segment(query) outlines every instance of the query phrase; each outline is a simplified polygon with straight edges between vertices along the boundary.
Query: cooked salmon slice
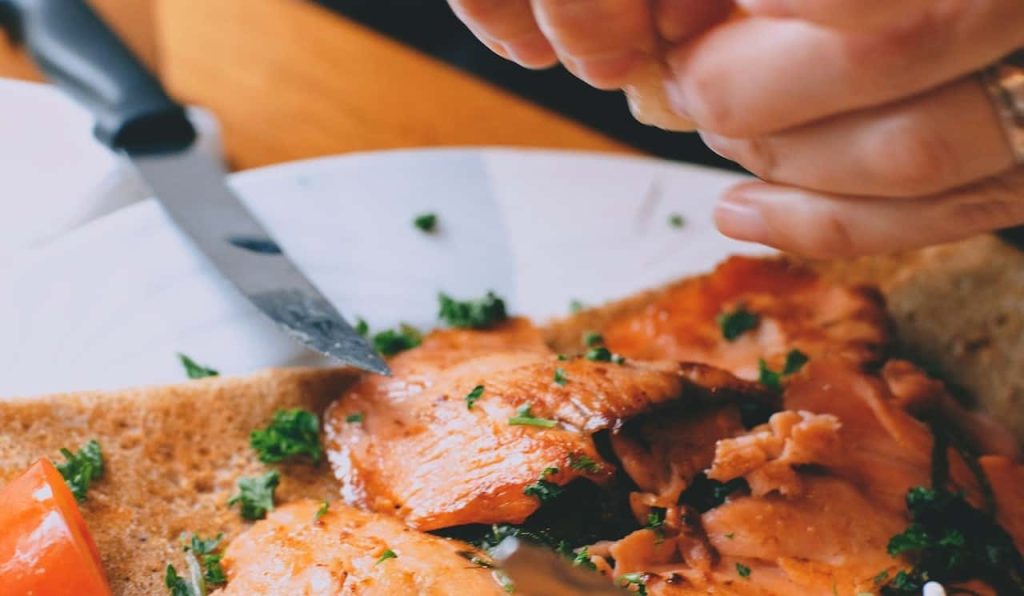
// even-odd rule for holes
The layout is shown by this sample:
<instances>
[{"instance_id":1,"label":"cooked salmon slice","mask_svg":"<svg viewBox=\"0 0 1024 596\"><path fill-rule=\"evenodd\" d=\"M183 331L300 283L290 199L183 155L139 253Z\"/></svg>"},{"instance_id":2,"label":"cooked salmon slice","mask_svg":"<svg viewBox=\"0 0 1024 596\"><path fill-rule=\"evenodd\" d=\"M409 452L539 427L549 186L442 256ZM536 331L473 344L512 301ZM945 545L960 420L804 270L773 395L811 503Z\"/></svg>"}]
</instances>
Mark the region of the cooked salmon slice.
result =
<instances>
[{"instance_id":1,"label":"cooked salmon slice","mask_svg":"<svg viewBox=\"0 0 1024 596\"><path fill-rule=\"evenodd\" d=\"M279 507L234 540L227 547L222 563L228 580L226 587L215 593L224 596L338 595L351 594L391 596L404 594L431 595L464 594L478 596L506 594L498 577L490 570L471 561L487 561L487 556L467 544L417 532L390 517L359 511L339 503L332 503L326 513L317 518L320 502L306 500Z\"/></svg>"},{"instance_id":2,"label":"cooked salmon slice","mask_svg":"<svg viewBox=\"0 0 1024 596\"><path fill-rule=\"evenodd\" d=\"M562 360L542 344L539 332L522 319L490 331L444 330L429 335L422 345L391 360L392 377L366 377L331 406L325 415L325 431L329 460L343 485L342 494L348 504L396 515L417 529L428 530L471 524L520 523L539 508L540 499L525 489L541 481L563 486L580 477L603 484L615 469L598 454L592 435L599 430L616 428L635 416L670 404L676 407L726 401L732 397L767 399L756 386L705 366L656 363L591 361L578 356ZM471 408L466 398L478 387L482 387Z\"/></svg>"},{"instance_id":3,"label":"cooked salmon slice","mask_svg":"<svg viewBox=\"0 0 1024 596\"><path fill-rule=\"evenodd\" d=\"M723 263L711 274L686 280L662 291L656 299L639 311L613 320L602 330L609 349L631 358L699 362L729 370L741 378L757 380L759 372L759 360L763 359L775 370L780 370L788 352L797 349L814 359L826 355L836 355L858 362L873 362L882 358L889 341L889 330L883 302L879 294L871 288L841 286L823 281L815 272L785 260L733 257ZM753 316L736 337L725 338L720 318L738 312Z\"/></svg>"}]
</instances>

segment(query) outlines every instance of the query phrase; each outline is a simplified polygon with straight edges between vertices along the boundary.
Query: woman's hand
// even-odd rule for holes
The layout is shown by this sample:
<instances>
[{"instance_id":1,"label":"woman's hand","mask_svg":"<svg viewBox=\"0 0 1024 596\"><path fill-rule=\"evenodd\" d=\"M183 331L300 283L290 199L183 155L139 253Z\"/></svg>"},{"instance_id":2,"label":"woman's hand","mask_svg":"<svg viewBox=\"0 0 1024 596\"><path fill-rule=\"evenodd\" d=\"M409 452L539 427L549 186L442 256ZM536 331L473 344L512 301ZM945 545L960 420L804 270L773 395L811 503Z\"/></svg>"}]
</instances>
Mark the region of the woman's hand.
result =
<instances>
[{"instance_id":1,"label":"woman's hand","mask_svg":"<svg viewBox=\"0 0 1024 596\"><path fill-rule=\"evenodd\" d=\"M449 0L453 9L479 39L497 54L530 68L545 68L561 62L575 75L594 86L603 89L617 89L628 83L630 74L653 56L658 55L662 44L676 44L726 17L731 7L731 0Z\"/></svg>"},{"instance_id":2,"label":"woman's hand","mask_svg":"<svg viewBox=\"0 0 1024 596\"><path fill-rule=\"evenodd\" d=\"M722 24L668 54L673 75L668 87L674 110L694 120L708 145L727 158L733 159L766 181L741 184L727 192L716 209L716 223L725 234L812 256L832 257L900 250L961 238L975 233L1024 223L1024 169L1016 164L1004 128L977 72L1024 45L1024 1L1012 0L738 0L752 16Z\"/></svg>"}]
</instances>

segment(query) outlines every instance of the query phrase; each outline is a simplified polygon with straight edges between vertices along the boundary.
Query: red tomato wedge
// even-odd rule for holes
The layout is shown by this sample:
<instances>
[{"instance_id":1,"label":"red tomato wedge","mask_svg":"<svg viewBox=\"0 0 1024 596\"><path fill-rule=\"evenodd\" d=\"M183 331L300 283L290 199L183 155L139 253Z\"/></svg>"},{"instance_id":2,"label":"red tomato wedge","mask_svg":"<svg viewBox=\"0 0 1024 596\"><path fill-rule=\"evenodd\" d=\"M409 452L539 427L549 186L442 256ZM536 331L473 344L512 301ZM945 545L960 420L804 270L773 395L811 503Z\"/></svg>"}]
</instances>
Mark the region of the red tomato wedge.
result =
<instances>
[{"instance_id":1,"label":"red tomato wedge","mask_svg":"<svg viewBox=\"0 0 1024 596\"><path fill-rule=\"evenodd\" d=\"M0 491L0 592L6 595L31 596L108 596L112 593L106 580L97 548L80 513L75 500L60 474L49 460L40 460Z\"/></svg>"}]
</instances>

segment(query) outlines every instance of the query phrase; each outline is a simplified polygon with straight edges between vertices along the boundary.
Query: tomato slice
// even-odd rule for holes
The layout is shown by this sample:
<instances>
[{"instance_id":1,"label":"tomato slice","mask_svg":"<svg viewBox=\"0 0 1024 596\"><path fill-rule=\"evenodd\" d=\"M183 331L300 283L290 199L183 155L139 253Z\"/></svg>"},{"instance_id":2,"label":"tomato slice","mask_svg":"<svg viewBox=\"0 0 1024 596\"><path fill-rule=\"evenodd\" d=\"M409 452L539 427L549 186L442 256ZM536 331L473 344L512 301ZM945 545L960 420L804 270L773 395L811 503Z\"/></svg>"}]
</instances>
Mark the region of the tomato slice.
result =
<instances>
[{"instance_id":1,"label":"tomato slice","mask_svg":"<svg viewBox=\"0 0 1024 596\"><path fill-rule=\"evenodd\" d=\"M45 459L39 461L0 491L0 591L4 594L32 596L111 596L97 548L80 513L73 495L52 463Z\"/></svg>"}]
</instances>

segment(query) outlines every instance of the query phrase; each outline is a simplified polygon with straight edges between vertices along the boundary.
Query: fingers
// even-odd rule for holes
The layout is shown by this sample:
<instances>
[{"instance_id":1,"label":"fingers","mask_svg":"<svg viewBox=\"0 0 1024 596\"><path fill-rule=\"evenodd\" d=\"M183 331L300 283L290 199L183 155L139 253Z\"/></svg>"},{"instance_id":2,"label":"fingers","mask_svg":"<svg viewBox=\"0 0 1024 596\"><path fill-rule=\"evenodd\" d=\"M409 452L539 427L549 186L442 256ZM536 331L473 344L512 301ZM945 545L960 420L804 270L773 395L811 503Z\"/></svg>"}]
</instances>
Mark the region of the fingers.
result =
<instances>
[{"instance_id":1,"label":"fingers","mask_svg":"<svg viewBox=\"0 0 1024 596\"><path fill-rule=\"evenodd\" d=\"M761 16L803 19L832 27L851 30L879 29L922 16L934 4L934 0L852 0L736 0L751 15Z\"/></svg>"},{"instance_id":2,"label":"fingers","mask_svg":"<svg viewBox=\"0 0 1024 596\"><path fill-rule=\"evenodd\" d=\"M839 258L899 251L961 239L979 233L1024 224L1024 168L1020 167L1008 174L937 196L898 200L817 194L796 189L757 182L743 184L729 190L715 209L716 224L723 233L734 238L766 244L790 252L816 258Z\"/></svg>"},{"instance_id":3,"label":"fingers","mask_svg":"<svg viewBox=\"0 0 1024 596\"><path fill-rule=\"evenodd\" d=\"M634 0L532 0L533 11L540 29L551 42L564 65L574 74L595 87L609 89L621 87L633 69L656 51L656 42L653 22L648 1Z\"/></svg>"},{"instance_id":4,"label":"fingers","mask_svg":"<svg viewBox=\"0 0 1024 596\"><path fill-rule=\"evenodd\" d=\"M669 57L674 79L669 89L675 110L697 122L698 128L734 137L751 136L787 128L843 112L878 105L927 90L975 71L1024 44L1024 3L1019 0L979 0L971 2L939 2L927 19L920 20L911 27L879 34L847 34L798 20L747 18L729 21L673 51Z\"/></svg>"},{"instance_id":5,"label":"fingers","mask_svg":"<svg viewBox=\"0 0 1024 596\"><path fill-rule=\"evenodd\" d=\"M752 139L733 139L709 133L701 133L706 143L719 154L737 162L764 180L839 194L900 197L929 195L995 175L1013 167L1014 160L1004 132L982 83L975 77L968 77L926 94L897 103L840 116L776 134Z\"/></svg>"},{"instance_id":6,"label":"fingers","mask_svg":"<svg viewBox=\"0 0 1024 596\"><path fill-rule=\"evenodd\" d=\"M655 28L662 41L675 45L696 34L705 30L714 24L725 20L734 9L731 0L654 0L653 13Z\"/></svg>"},{"instance_id":7,"label":"fingers","mask_svg":"<svg viewBox=\"0 0 1024 596\"><path fill-rule=\"evenodd\" d=\"M452 9L477 37L494 52L529 68L544 68L557 63L557 58L551 45L541 32L535 20L528 0L449 0Z\"/></svg>"}]
</instances>

